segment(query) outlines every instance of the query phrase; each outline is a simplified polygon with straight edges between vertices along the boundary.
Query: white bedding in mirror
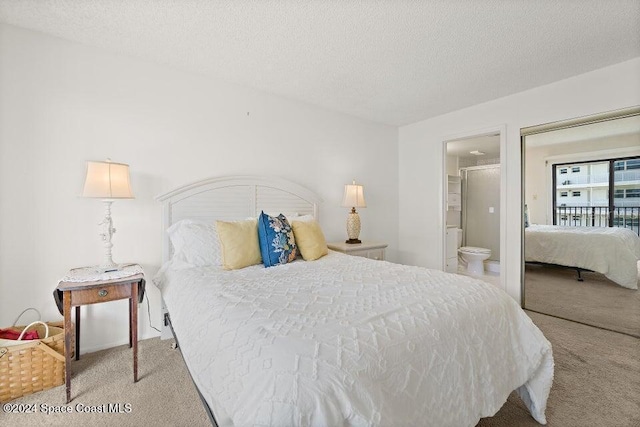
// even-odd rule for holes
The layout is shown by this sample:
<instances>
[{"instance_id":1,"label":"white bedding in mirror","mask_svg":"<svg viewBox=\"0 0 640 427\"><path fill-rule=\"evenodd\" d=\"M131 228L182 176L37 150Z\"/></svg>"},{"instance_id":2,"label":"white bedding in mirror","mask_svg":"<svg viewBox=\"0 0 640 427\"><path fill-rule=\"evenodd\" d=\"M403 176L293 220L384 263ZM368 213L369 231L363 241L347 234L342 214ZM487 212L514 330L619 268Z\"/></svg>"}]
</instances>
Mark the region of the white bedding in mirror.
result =
<instances>
[{"instance_id":1,"label":"white bedding in mirror","mask_svg":"<svg viewBox=\"0 0 640 427\"><path fill-rule=\"evenodd\" d=\"M640 238L631 229L615 227L577 227L542 225L531 225L525 229L525 262L539 262L587 269L603 274L609 279L623 287L631 289L638 289L638 262L640 258Z\"/></svg>"},{"instance_id":2,"label":"white bedding in mirror","mask_svg":"<svg viewBox=\"0 0 640 427\"><path fill-rule=\"evenodd\" d=\"M298 261L269 269L258 266L227 272L215 267L189 267L168 262L154 280L161 290L186 362L195 382L221 425L372 426L405 425L474 426L481 417L494 415L516 388L536 421L545 423L545 409L554 374L551 345L526 314L505 292L489 284L465 276L331 253L315 262Z\"/></svg>"}]
</instances>

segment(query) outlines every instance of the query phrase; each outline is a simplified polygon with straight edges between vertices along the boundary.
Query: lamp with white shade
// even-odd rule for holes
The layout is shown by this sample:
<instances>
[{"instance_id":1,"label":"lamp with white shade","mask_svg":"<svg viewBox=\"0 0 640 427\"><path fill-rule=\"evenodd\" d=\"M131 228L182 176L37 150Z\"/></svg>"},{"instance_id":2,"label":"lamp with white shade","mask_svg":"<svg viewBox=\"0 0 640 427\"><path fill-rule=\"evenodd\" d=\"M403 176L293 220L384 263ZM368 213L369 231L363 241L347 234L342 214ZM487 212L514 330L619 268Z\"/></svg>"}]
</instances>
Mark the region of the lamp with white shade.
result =
<instances>
[{"instance_id":1,"label":"lamp with white shade","mask_svg":"<svg viewBox=\"0 0 640 427\"><path fill-rule=\"evenodd\" d=\"M115 271L119 269L118 264L114 263L112 257L112 249L113 245L111 241L112 237L116 230L113 226L111 214L111 204L117 199L130 199L134 198L130 184L129 165L126 164L111 162L108 158L107 161L88 161L86 175L82 197L102 199L105 206L105 216L102 222L98 224L100 226L99 233L104 243L105 252L102 264L96 269L100 272Z\"/></svg>"},{"instance_id":2,"label":"lamp with white shade","mask_svg":"<svg viewBox=\"0 0 640 427\"><path fill-rule=\"evenodd\" d=\"M364 186L356 184L354 179L352 184L346 184L344 187L344 192L342 204L343 207L351 207L351 211L348 216L347 221L347 230L348 240L346 240L346 244L356 244L362 242L358 239L361 228L361 223L359 215L356 210L356 208L363 208L367 206L364 197Z\"/></svg>"}]
</instances>

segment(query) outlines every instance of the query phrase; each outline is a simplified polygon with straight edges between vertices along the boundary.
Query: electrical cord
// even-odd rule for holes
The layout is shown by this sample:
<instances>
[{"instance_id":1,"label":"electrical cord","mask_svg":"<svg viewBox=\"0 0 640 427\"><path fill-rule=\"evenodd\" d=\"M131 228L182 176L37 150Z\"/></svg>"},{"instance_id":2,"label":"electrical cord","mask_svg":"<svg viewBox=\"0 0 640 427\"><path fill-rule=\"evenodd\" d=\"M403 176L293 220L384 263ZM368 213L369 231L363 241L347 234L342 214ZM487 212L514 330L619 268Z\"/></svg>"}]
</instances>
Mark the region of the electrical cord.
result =
<instances>
[{"instance_id":1,"label":"electrical cord","mask_svg":"<svg viewBox=\"0 0 640 427\"><path fill-rule=\"evenodd\" d=\"M148 318L150 327L157 331L161 333L161 330L153 326L151 321L150 310L150 305L148 295L145 291L145 295L144 296L146 300L147 306Z\"/></svg>"}]
</instances>

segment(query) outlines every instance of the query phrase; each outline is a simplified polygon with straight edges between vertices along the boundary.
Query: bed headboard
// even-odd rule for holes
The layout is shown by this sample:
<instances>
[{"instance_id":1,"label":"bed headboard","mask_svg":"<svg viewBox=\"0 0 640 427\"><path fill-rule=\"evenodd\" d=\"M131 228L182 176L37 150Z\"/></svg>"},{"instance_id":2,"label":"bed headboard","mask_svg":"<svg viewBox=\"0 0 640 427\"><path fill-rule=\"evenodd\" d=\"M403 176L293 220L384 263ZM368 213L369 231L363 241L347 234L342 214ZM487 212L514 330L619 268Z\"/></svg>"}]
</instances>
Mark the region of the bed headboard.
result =
<instances>
[{"instance_id":1,"label":"bed headboard","mask_svg":"<svg viewBox=\"0 0 640 427\"><path fill-rule=\"evenodd\" d=\"M163 204L162 217L162 251L163 263L170 259L172 248L166 230L173 224L183 219L194 219L206 221L223 220L241 220L258 215L262 210L273 215L278 213L305 215L310 214L318 219L318 206L321 201L317 194L295 183L279 178L252 176L232 176L211 178L188 184L156 197Z\"/></svg>"}]
</instances>

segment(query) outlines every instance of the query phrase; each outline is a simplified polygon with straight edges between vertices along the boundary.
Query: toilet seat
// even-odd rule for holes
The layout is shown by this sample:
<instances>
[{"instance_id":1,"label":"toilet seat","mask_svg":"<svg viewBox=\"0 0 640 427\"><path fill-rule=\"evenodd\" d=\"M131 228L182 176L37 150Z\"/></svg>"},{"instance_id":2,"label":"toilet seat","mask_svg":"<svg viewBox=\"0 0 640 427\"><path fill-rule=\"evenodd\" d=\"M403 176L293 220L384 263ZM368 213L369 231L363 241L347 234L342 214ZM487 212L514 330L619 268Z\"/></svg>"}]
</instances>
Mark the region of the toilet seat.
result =
<instances>
[{"instance_id":1,"label":"toilet seat","mask_svg":"<svg viewBox=\"0 0 640 427\"><path fill-rule=\"evenodd\" d=\"M484 254L490 254L492 250L485 248L474 247L468 246L464 246L466 247L462 247L458 250L461 252L469 253Z\"/></svg>"}]
</instances>

